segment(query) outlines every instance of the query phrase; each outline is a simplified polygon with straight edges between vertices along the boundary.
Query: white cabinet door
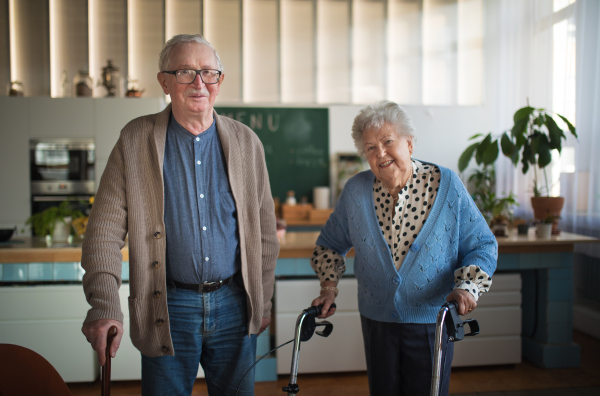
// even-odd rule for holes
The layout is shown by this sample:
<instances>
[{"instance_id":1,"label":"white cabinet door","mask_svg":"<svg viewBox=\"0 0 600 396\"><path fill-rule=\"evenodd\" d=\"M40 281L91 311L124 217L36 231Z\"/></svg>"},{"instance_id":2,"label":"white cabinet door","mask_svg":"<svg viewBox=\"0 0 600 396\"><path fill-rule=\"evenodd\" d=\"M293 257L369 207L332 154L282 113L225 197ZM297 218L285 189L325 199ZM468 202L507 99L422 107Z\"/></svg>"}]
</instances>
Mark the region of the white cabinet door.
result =
<instances>
[{"instance_id":1,"label":"white cabinet door","mask_svg":"<svg viewBox=\"0 0 600 396\"><path fill-rule=\"evenodd\" d=\"M314 334L309 341L301 343L299 359L299 373L313 373L359 371L366 371L366 365L361 328L360 315L356 312L337 312L334 316L327 319L334 327L332 334L326 338ZM277 314L276 337L277 346L293 338L296 320L300 313ZM290 374L293 342L277 351L277 374Z\"/></svg>"},{"instance_id":2,"label":"white cabinet door","mask_svg":"<svg viewBox=\"0 0 600 396\"><path fill-rule=\"evenodd\" d=\"M309 341L301 343L299 365L299 373L359 371L365 371L366 367L360 319L357 303L357 279L342 279L338 285L339 293L336 303L338 307L335 315L327 319L334 325L333 333L326 339L315 334ZM276 325L276 343L279 345L293 338L297 318L303 310L309 307L313 299L319 295L320 286L318 280L277 280L276 285L275 297ZM278 374L290 373L291 366L292 344L277 350L277 370Z\"/></svg>"},{"instance_id":3,"label":"white cabinet door","mask_svg":"<svg viewBox=\"0 0 600 396\"><path fill-rule=\"evenodd\" d=\"M5 343L19 345L35 351L49 361L59 373L65 382L93 382L98 376L99 371L96 354L81 332L81 327L88 308L81 285L71 285L67 286L40 286L6 287L0 288L0 310L3 314L0 318L0 343Z\"/></svg>"},{"instance_id":4,"label":"white cabinet door","mask_svg":"<svg viewBox=\"0 0 600 396\"><path fill-rule=\"evenodd\" d=\"M25 220L31 215L30 204L29 146L27 102L28 98L0 97L0 170L0 209L0 228L13 228L16 224L20 229L24 226Z\"/></svg>"},{"instance_id":5,"label":"white cabinet door","mask_svg":"<svg viewBox=\"0 0 600 396\"><path fill-rule=\"evenodd\" d=\"M53 98L35 97L33 98L27 98L28 102L29 124L29 134L31 138L94 138L94 126L93 99L89 98Z\"/></svg>"}]
</instances>

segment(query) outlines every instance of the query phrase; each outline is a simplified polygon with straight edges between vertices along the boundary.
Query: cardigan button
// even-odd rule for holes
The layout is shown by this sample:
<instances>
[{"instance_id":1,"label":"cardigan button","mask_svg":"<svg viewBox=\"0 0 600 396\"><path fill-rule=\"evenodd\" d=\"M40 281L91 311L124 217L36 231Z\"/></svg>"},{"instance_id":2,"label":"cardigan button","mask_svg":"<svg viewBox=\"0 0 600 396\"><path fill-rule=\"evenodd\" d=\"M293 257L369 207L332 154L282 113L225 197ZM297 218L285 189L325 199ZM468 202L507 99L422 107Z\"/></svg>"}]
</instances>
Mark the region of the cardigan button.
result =
<instances>
[{"instance_id":1,"label":"cardigan button","mask_svg":"<svg viewBox=\"0 0 600 396\"><path fill-rule=\"evenodd\" d=\"M167 353L169 352L169 348L166 346L162 346L161 351L162 349L162 352L166 354Z\"/></svg>"},{"instance_id":2,"label":"cardigan button","mask_svg":"<svg viewBox=\"0 0 600 396\"><path fill-rule=\"evenodd\" d=\"M399 281L396 277L395 279L394 277L393 282L395 285L399 285L400 282Z\"/></svg>"},{"instance_id":3,"label":"cardigan button","mask_svg":"<svg viewBox=\"0 0 600 396\"><path fill-rule=\"evenodd\" d=\"M162 237L162 233L160 231L156 231L154 234L154 238L157 239L161 239Z\"/></svg>"},{"instance_id":4,"label":"cardigan button","mask_svg":"<svg viewBox=\"0 0 600 396\"><path fill-rule=\"evenodd\" d=\"M153 293L153 297L158 298L160 297L162 293L160 291L156 291Z\"/></svg>"},{"instance_id":5,"label":"cardigan button","mask_svg":"<svg viewBox=\"0 0 600 396\"><path fill-rule=\"evenodd\" d=\"M163 326L164 324L164 320L162 319L158 319L156 322L157 325L159 326Z\"/></svg>"},{"instance_id":6,"label":"cardigan button","mask_svg":"<svg viewBox=\"0 0 600 396\"><path fill-rule=\"evenodd\" d=\"M154 261L152 264L152 266L155 270L156 269L160 268L160 263L158 261Z\"/></svg>"},{"instance_id":7,"label":"cardigan button","mask_svg":"<svg viewBox=\"0 0 600 396\"><path fill-rule=\"evenodd\" d=\"M417 244L415 243L414 242L410 248L411 251L416 252L420 249L420 246Z\"/></svg>"}]
</instances>

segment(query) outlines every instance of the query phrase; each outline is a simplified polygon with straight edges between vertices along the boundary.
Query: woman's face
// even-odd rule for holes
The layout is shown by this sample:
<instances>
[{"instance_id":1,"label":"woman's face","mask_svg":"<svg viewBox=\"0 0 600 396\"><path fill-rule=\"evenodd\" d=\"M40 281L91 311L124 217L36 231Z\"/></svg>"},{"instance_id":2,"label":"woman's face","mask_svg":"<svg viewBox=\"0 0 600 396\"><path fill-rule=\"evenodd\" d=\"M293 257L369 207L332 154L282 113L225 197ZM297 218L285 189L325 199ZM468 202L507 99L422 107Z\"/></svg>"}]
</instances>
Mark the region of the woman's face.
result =
<instances>
[{"instance_id":1,"label":"woman's face","mask_svg":"<svg viewBox=\"0 0 600 396\"><path fill-rule=\"evenodd\" d=\"M386 188L393 190L403 187L412 170L411 165L411 156L413 149L412 138L403 135L399 135L394 126L386 123L381 129L369 129L363 133L363 142L365 155L372 171L379 180L381 180Z\"/></svg>"}]
</instances>

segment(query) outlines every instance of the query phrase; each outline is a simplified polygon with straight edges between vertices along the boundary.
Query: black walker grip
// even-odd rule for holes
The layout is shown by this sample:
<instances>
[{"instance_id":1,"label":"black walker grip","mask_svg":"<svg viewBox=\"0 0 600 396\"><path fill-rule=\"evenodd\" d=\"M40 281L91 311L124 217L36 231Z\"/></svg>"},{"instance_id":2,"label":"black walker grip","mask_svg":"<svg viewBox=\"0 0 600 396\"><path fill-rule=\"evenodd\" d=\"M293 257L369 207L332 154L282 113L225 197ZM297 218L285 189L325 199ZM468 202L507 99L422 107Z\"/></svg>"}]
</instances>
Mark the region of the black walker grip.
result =
<instances>
[{"instance_id":1,"label":"black walker grip","mask_svg":"<svg viewBox=\"0 0 600 396\"><path fill-rule=\"evenodd\" d=\"M330 322L324 321L317 323L315 321L316 316L320 316L323 306L322 304L317 306L312 306L304 310L307 315L303 322L301 330L301 341L304 342L310 340L310 339L314 333L317 326L325 326L324 330L317 332L317 334L321 336L326 337L332 332L333 326ZM332 302L330 308L336 308L336 304Z\"/></svg>"}]
</instances>

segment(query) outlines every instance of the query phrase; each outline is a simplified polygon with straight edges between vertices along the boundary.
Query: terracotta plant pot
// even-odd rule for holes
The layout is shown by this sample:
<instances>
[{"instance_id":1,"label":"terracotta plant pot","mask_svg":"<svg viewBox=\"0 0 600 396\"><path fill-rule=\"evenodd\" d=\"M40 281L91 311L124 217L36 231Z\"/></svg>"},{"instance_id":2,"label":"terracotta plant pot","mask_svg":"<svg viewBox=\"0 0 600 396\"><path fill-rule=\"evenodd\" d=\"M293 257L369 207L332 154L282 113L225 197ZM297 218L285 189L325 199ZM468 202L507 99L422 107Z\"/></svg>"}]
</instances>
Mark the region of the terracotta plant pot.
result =
<instances>
[{"instance_id":1,"label":"terracotta plant pot","mask_svg":"<svg viewBox=\"0 0 600 396\"><path fill-rule=\"evenodd\" d=\"M534 217L542 221L549 215L560 216L564 203L564 197L532 197L531 202L534 212ZM553 224L552 230L552 234L558 234L561 232L558 228L559 219L556 219Z\"/></svg>"}]
</instances>

